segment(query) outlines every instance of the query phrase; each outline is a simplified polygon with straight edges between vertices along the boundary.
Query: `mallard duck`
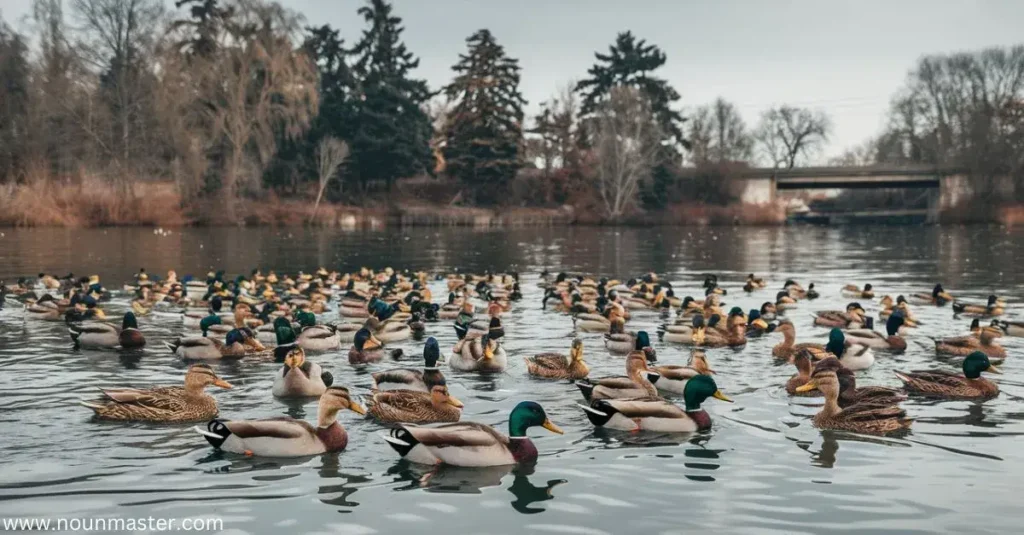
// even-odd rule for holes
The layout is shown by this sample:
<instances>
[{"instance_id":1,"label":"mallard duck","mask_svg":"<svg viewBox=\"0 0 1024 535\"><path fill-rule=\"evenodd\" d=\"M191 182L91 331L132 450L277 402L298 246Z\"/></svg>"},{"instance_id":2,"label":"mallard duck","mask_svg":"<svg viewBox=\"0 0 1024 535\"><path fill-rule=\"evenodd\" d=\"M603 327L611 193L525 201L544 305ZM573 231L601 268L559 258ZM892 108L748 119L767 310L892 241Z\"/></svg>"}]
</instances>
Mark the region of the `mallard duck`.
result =
<instances>
[{"instance_id":1,"label":"mallard duck","mask_svg":"<svg viewBox=\"0 0 1024 535\"><path fill-rule=\"evenodd\" d=\"M386 344L404 340L410 338L412 334L410 324L400 321L391 322L393 321L381 322L377 317L369 317L364 324L364 327L369 329L373 334L375 338Z\"/></svg>"},{"instance_id":2,"label":"mallard duck","mask_svg":"<svg viewBox=\"0 0 1024 535\"><path fill-rule=\"evenodd\" d=\"M430 392L425 392L410 390L395 390L373 393L367 404L369 414L382 422L410 424L420 424L459 421L463 406L462 402L449 394L447 383L443 380L438 384L432 385Z\"/></svg>"},{"instance_id":3,"label":"mallard duck","mask_svg":"<svg viewBox=\"0 0 1024 535\"><path fill-rule=\"evenodd\" d=\"M700 406L709 396L728 402L733 402L719 390L713 378L707 375L697 375L686 382L683 393L685 409L658 397L633 399L594 399L589 406L579 405L594 426L627 431L693 432L710 430L712 423L711 416Z\"/></svg>"},{"instance_id":4,"label":"mallard duck","mask_svg":"<svg viewBox=\"0 0 1024 535\"><path fill-rule=\"evenodd\" d=\"M965 356L975 352L982 352L991 360L1002 362L1007 356L1006 349L994 341L1003 335L999 329L991 327L983 327L977 336L970 335L962 337L948 338L935 341L937 354L942 355Z\"/></svg>"},{"instance_id":5,"label":"mallard duck","mask_svg":"<svg viewBox=\"0 0 1024 535\"><path fill-rule=\"evenodd\" d=\"M812 364L814 360L814 354L810 351L806 349L801 349L795 353L791 359L797 369L797 373L792 376L786 383L785 388L787 393L792 396L809 397L819 397L822 395L820 391L815 390L798 392L797 388L809 382L811 378L812 370ZM820 362L823 362L834 357L828 357Z\"/></svg>"},{"instance_id":6,"label":"mallard duck","mask_svg":"<svg viewBox=\"0 0 1024 535\"><path fill-rule=\"evenodd\" d=\"M853 284L846 284L841 290L841 294L847 297L862 299L874 299L874 293L872 284L868 283L864 285L863 289Z\"/></svg>"},{"instance_id":7,"label":"mallard duck","mask_svg":"<svg viewBox=\"0 0 1024 535\"><path fill-rule=\"evenodd\" d=\"M758 289L766 288L766 284L763 279L755 277L754 274L749 274L743 287L744 291L748 292L752 292Z\"/></svg>"},{"instance_id":8,"label":"mallard duck","mask_svg":"<svg viewBox=\"0 0 1024 535\"><path fill-rule=\"evenodd\" d=\"M880 304L882 308L879 312L879 318L886 321L893 313L900 312L904 317L904 326L910 328L916 327L920 324L916 320L912 312L906 299L903 295L899 295L894 302L890 296L883 297Z\"/></svg>"},{"instance_id":9,"label":"mallard duck","mask_svg":"<svg viewBox=\"0 0 1024 535\"><path fill-rule=\"evenodd\" d=\"M663 341L676 343L691 344L695 343L694 335L701 329L705 327L705 324L703 315L698 314L693 316L686 324L679 323L664 326L664 331L661 337Z\"/></svg>"},{"instance_id":10,"label":"mallard duck","mask_svg":"<svg viewBox=\"0 0 1024 535\"><path fill-rule=\"evenodd\" d=\"M815 283L811 282L809 285L806 292L805 299L811 300L819 298L820 296L819 292L815 289Z\"/></svg>"},{"instance_id":11,"label":"mallard duck","mask_svg":"<svg viewBox=\"0 0 1024 535\"><path fill-rule=\"evenodd\" d=\"M564 379L577 380L585 378L589 373L589 369L583 359L583 341L577 338L573 340L569 356L556 353L543 353L530 357L524 357L528 373L533 376L552 379Z\"/></svg>"},{"instance_id":12,"label":"mallard duck","mask_svg":"<svg viewBox=\"0 0 1024 535\"><path fill-rule=\"evenodd\" d=\"M829 368L815 373L808 383L797 388L797 392L806 392L816 389L821 391L825 398L825 404L820 412L813 417L813 423L817 428L849 431L861 433L884 435L902 432L908 429L913 421L905 416L907 412L895 405L886 406L869 403L858 403L842 408L838 404L840 385L836 373Z\"/></svg>"},{"instance_id":13,"label":"mallard duck","mask_svg":"<svg viewBox=\"0 0 1024 535\"><path fill-rule=\"evenodd\" d=\"M715 294L718 295L727 295L727 291L719 286L717 275L711 274L707 274L704 279L703 286L705 289L705 295Z\"/></svg>"},{"instance_id":14,"label":"mallard duck","mask_svg":"<svg viewBox=\"0 0 1024 535\"><path fill-rule=\"evenodd\" d=\"M795 308L798 306L795 298L785 291L781 291L777 293L775 305L774 306L777 311L782 312Z\"/></svg>"},{"instance_id":15,"label":"mallard duck","mask_svg":"<svg viewBox=\"0 0 1024 535\"><path fill-rule=\"evenodd\" d=\"M439 344L435 338L431 337L426 340L423 352L424 362L424 369L401 368L372 373L373 384L371 388L375 390L392 390L396 389L411 390L422 392L429 392L434 385L441 384L445 380L444 376L437 366L440 355Z\"/></svg>"},{"instance_id":16,"label":"mallard duck","mask_svg":"<svg viewBox=\"0 0 1024 535\"><path fill-rule=\"evenodd\" d=\"M458 348L448 360L449 368L460 371L475 371L491 373L504 371L507 366L507 354L497 341L486 335L468 337L459 343Z\"/></svg>"},{"instance_id":17,"label":"mallard duck","mask_svg":"<svg viewBox=\"0 0 1024 535\"><path fill-rule=\"evenodd\" d=\"M26 317L37 320L57 321L61 319L62 314L56 301L50 294L45 294L35 302L26 306Z\"/></svg>"},{"instance_id":18,"label":"mallard duck","mask_svg":"<svg viewBox=\"0 0 1024 535\"><path fill-rule=\"evenodd\" d=\"M72 323L67 327L75 347L99 349L111 349L119 346L125 349L132 349L145 347L145 339L138 327L134 312L125 312L120 330L110 323L96 322Z\"/></svg>"},{"instance_id":19,"label":"mallard duck","mask_svg":"<svg viewBox=\"0 0 1024 535\"><path fill-rule=\"evenodd\" d=\"M727 320L728 326L725 330L716 327L720 320L717 315L713 316L708 323L706 328L700 328L694 333L693 340L694 344L703 347L740 347L746 344L746 324L741 311L739 316L732 316Z\"/></svg>"},{"instance_id":20,"label":"mallard duck","mask_svg":"<svg viewBox=\"0 0 1024 535\"><path fill-rule=\"evenodd\" d=\"M366 415L365 409L351 398L348 390L344 387L332 386L320 397L316 427L305 421L284 417L256 420L245 420L227 421L219 419L210 420L205 429L198 427L193 428L215 448L232 453L270 457L298 457L344 450L348 443L348 433L336 419L340 410L349 409L361 415Z\"/></svg>"},{"instance_id":21,"label":"mallard duck","mask_svg":"<svg viewBox=\"0 0 1024 535\"><path fill-rule=\"evenodd\" d=\"M777 320L777 310L775 304L771 302L764 302L759 310L761 318L767 322L771 322Z\"/></svg>"},{"instance_id":22,"label":"mallard duck","mask_svg":"<svg viewBox=\"0 0 1024 535\"><path fill-rule=\"evenodd\" d=\"M902 353L907 347L907 342L900 334L900 330L904 323L903 314L897 313L890 316L886 323L886 336L872 329L873 322L869 322L869 328L848 330L844 334L849 343L877 349L885 349Z\"/></svg>"},{"instance_id":23,"label":"mallard duck","mask_svg":"<svg viewBox=\"0 0 1024 535\"><path fill-rule=\"evenodd\" d=\"M802 299L806 297L806 290L798 283L791 279L787 279L783 287L783 292L788 296L794 300ZM777 305L778 303L778 295L777 297Z\"/></svg>"},{"instance_id":24,"label":"mallard duck","mask_svg":"<svg viewBox=\"0 0 1024 535\"><path fill-rule=\"evenodd\" d=\"M650 369L647 363L647 353L638 350L630 353L626 358L626 376L616 376L593 379L588 378L576 381L576 385L586 400L590 401L594 399L618 399L657 396L657 390L649 378L658 374Z\"/></svg>"},{"instance_id":25,"label":"mallard duck","mask_svg":"<svg viewBox=\"0 0 1024 535\"><path fill-rule=\"evenodd\" d=\"M704 351L694 349L686 366L674 365L649 366L647 378L656 388L659 393L664 392L676 394L682 394L685 390L685 386L689 380L698 375L711 375L716 373L709 366Z\"/></svg>"},{"instance_id":26,"label":"mallard duck","mask_svg":"<svg viewBox=\"0 0 1024 535\"><path fill-rule=\"evenodd\" d=\"M401 457L415 463L430 464L444 463L457 466L476 467L496 466L520 463L532 463L537 460L538 452L536 447L526 434L528 427L541 426L554 433L563 434L562 430L549 420L543 408L536 402L522 401L512 411L509 418L509 436L504 435L485 424L467 422L447 424L429 428L409 425L402 425L383 438Z\"/></svg>"},{"instance_id":27,"label":"mallard duck","mask_svg":"<svg viewBox=\"0 0 1024 535\"><path fill-rule=\"evenodd\" d=\"M981 305L958 301L952 302L952 308L955 314L972 315L982 317L990 317L1001 316L1004 312L1004 307L998 304L998 297L994 295L989 295L986 305Z\"/></svg>"},{"instance_id":28,"label":"mallard duck","mask_svg":"<svg viewBox=\"0 0 1024 535\"><path fill-rule=\"evenodd\" d=\"M755 309L751 309L748 314L748 323L746 329L746 336L749 338L759 337L765 334L773 332L778 326L774 323L769 323L763 319L759 310Z\"/></svg>"},{"instance_id":29,"label":"mallard duck","mask_svg":"<svg viewBox=\"0 0 1024 535\"><path fill-rule=\"evenodd\" d=\"M829 357L814 364L812 374L829 369L835 372L839 381L840 391L838 402L841 409L859 403L869 403L877 405L895 405L907 399L907 395L896 389L878 386L870 386L858 388L856 384L855 373L843 366L836 357Z\"/></svg>"},{"instance_id":30,"label":"mallard duck","mask_svg":"<svg viewBox=\"0 0 1024 535\"><path fill-rule=\"evenodd\" d=\"M993 320L992 326L1000 330L1006 335L1018 337L1024 337L1024 322L1013 322L1009 321Z\"/></svg>"},{"instance_id":31,"label":"mallard duck","mask_svg":"<svg viewBox=\"0 0 1024 535\"><path fill-rule=\"evenodd\" d=\"M207 387L212 386L228 389L232 388L231 384L219 378L209 366L204 364L196 364L189 367L185 375L183 387L161 387L150 389L135 389L127 388L102 390L106 399L80 403L94 411L96 418L108 420L133 421L171 422L199 421L215 417L218 413L217 403L213 397L204 392Z\"/></svg>"},{"instance_id":32,"label":"mallard duck","mask_svg":"<svg viewBox=\"0 0 1024 535\"><path fill-rule=\"evenodd\" d=\"M172 342L163 343L174 355L186 360L215 360L223 358L241 358L246 356L248 351L246 346L237 340L227 344L213 337L199 336L187 336L179 338Z\"/></svg>"},{"instance_id":33,"label":"mallard duck","mask_svg":"<svg viewBox=\"0 0 1024 535\"><path fill-rule=\"evenodd\" d=\"M272 387L272 396L283 398L319 397L333 384L333 375L323 370L318 364L305 360L305 352L301 347L293 345L284 360L284 365L278 373Z\"/></svg>"},{"instance_id":34,"label":"mallard duck","mask_svg":"<svg viewBox=\"0 0 1024 535\"><path fill-rule=\"evenodd\" d=\"M456 293L450 292L448 296L448 302L441 306L438 312L438 318L445 320L449 320L456 319L461 311L462 303L456 299Z\"/></svg>"},{"instance_id":35,"label":"mallard duck","mask_svg":"<svg viewBox=\"0 0 1024 535\"><path fill-rule=\"evenodd\" d=\"M775 331L782 333L784 340L772 348L772 355L777 358L791 360L796 354L802 350L808 350L816 361L829 356L830 352L824 344L810 343L795 343L796 337L795 326L791 323L786 321L779 324Z\"/></svg>"},{"instance_id":36,"label":"mallard duck","mask_svg":"<svg viewBox=\"0 0 1024 535\"><path fill-rule=\"evenodd\" d=\"M302 311L296 315L296 319L299 325L298 343L304 350L321 352L335 350L341 347L341 335L329 325L320 325L316 323L316 319L314 313Z\"/></svg>"},{"instance_id":37,"label":"mallard duck","mask_svg":"<svg viewBox=\"0 0 1024 535\"><path fill-rule=\"evenodd\" d=\"M904 383L904 387L909 393L946 398L989 398L998 395L999 391L998 385L982 377L981 372L1001 374L1001 370L992 365L987 355L979 351L967 355L962 364L963 376L942 370L938 370L907 372L895 372L897 377Z\"/></svg>"},{"instance_id":38,"label":"mallard duck","mask_svg":"<svg viewBox=\"0 0 1024 535\"><path fill-rule=\"evenodd\" d=\"M865 320L866 312L860 303L852 302L847 305L845 312L834 310L821 311L815 312L814 324L818 326L848 328L860 328L866 324Z\"/></svg>"},{"instance_id":39,"label":"mallard duck","mask_svg":"<svg viewBox=\"0 0 1024 535\"><path fill-rule=\"evenodd\" d=\"M379 361L384 358L385 354L381 342L374 337L370 330L364 327L357 332L354 338L353 345L348 354L350 364L362 364Z\"/></svg>"},{"instance_id":40,"label":"mallard duck","mask_svg":"<svg viewBox=\"0 0 1024 535\"><path fill-rule=\"evenodd\" d=\"M829 341L826 345L827 354L823 356L834 356L838 358L844 367L851 370L863 370L872 366L876 360L870 347L862 345L858 343L847 340L844 332L838 328L833 328L830 332Z\"/></svg>"},{"instance_id":41,"label":"mallard duck","mask_svg":"<svg viewBox=\"0 0 1024 535\"><path fill-rule=\"evenodd\" d=\"M953 297L944 290L941 284L937 284L930 294L918 293L912 294L910 298L919 304L942 306L949 302L953 301Z\"/></svg>"},{"instance_id":42,"label":"mallard duck","mask_svg":"<svg viewBox=\"0 0 1024 535\"><path fill-rule=\"evenodd\" d=\"M640 334L638 333L625 332L622 318L618 318L612 324L611 332L604 335L604 343L609 352L617 354L624 354L628 353L634 349ZM644 341L649 345L649 338ZM646 331L643 336L647 337Z\"/></svg>"}]
</instances>

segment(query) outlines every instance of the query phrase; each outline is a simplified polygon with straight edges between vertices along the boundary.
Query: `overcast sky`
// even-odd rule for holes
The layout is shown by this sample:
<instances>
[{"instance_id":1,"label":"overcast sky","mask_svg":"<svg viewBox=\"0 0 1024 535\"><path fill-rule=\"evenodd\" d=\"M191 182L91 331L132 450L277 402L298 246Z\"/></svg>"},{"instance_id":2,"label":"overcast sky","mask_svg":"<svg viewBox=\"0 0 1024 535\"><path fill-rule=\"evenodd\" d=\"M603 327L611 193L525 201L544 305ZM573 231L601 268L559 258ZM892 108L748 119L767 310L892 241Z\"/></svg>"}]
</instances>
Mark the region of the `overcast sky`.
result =
<instances>
[{"instance_id":1,"label":"overcast sky","mask_svg":"<svg viewBox=\"0 0 1024 535\"><path fill-rule=\"evenodd\" d=\"M681 107L693 107L722 96L738 105L749 126L755 123L761 111L774 104L786 103L822 109L834 119L834 133L828 155L837 154L879 132L890 97L903 84L908 70L921 55L1024 43L1024 0L789 0L758 1L604 0L394 0L396 14L404 19L406 45L422 59L419 74L437 88L450 78L450 68L464 48L464 39L478 28L489 28L511 56L519 58L523 68L522 89L533 111L561 85L584 75L597 50L605 51L619 31L628 30L665 50L669 61L659 74L670 81L682 96ZM340 27L349 45L356 39L363 24L355 12L364 0L281 0L282 4L304 13L309 24L329 24ZM28 14L31 0L0 0L0 11L8 22L24 29L18 21Z\"/></svg>"}]
</instances>

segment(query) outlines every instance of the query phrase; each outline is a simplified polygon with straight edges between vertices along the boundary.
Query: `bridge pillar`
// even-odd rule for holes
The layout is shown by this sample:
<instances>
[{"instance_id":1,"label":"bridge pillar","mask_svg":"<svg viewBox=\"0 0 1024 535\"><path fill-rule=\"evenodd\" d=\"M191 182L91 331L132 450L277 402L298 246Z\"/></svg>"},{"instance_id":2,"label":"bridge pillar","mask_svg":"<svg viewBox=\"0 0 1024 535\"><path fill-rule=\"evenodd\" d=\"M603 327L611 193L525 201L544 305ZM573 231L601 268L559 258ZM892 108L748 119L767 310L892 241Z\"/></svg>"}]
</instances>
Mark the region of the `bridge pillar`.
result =
<instances>
[{"instance_id":1,"label":"bridge pillar","mask_svg":"<svg viewBox=\"0 0 1024 535\"><path fill-rule=\"evenodd\" d=\"M939 188L931 188L927 190L927 203L926 224L938 224L940 219L941 201L941 184Z\"/></svg>"}]
</instances>

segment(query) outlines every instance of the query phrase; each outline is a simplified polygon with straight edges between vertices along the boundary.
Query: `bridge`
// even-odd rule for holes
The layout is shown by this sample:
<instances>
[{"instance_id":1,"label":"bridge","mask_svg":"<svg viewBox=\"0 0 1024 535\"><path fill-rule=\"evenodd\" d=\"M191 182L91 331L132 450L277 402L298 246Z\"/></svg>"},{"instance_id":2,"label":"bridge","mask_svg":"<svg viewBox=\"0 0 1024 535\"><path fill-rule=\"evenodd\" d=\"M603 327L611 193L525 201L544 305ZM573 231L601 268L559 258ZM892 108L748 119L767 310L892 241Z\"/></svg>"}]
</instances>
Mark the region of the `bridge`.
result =
<instances>
[{"instance_id":1,"label":"bridge","mask_svg":"<svg viewBox=\"0 0 1024 535\"><path fill-rule=\"evenodd\" d=\"M754 168L740 172L738 179L746 182L742 196L743 202L757 204L776 202L777 190L820 189L884 189L911 188L928 190L928 208L919 212L930 223L938 222L941 212L957 205L966 190L967 179L963 170L930 166L867 166L863 167L808 167L788 169ZM847 218L870 218L889 215L906 216L908 211L901 210L899 214L882 212L861 211L843 214Z\"/></svg>"}]
</instances>

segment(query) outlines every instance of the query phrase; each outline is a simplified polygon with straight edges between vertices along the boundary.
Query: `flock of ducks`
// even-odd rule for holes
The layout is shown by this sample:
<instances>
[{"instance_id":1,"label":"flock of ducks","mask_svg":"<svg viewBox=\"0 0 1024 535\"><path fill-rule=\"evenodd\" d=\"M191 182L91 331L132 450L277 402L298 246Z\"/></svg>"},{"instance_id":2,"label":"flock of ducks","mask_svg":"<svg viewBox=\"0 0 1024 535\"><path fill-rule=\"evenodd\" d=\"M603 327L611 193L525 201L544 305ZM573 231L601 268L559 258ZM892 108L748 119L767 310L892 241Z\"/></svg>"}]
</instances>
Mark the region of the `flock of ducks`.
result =
<instances>
[{"instance_id":1,"label":"flock of ducks","mask_svg":"<svg viewBox=\"0 0 1024 535\"><path fill-rule=\"evenodd\" d=\"M538 402L522 401L509 414L507 434L485 424L460 421L464 404L450 393L441 365L443 351L435 338L427 337L422 349L423 366L374 370L365 406L308 354L346 353L351 366L368 366L405 356L387 345L414 337L421 339L430 325L449 321L459 338L442 363L459 372L498 373L508 368L503 315L523 299L518 273L450 274L432 279L446 288L446 297L435 302L427 273L392 270L340 273L321 270L285 276L257 270L231 278L213 271L202 280L169 272L161 279L140 270L131 283L110 291L96 277L59 277L43 274L0 287L0 303L17 300L29 321L64 321L74 347L95 350L134 350L147 345L138 318L178 317L186 334L165 345L172 354L191 363L180 387L104 389L98 399L81 401L99 420L206 423L194 428L216 449L249 455L288 457L344 450L349 438L337 415L346 409L384 424L383 440L400 456L416 463L491 466L535 461L539 453L526 431L534 426L562 434ZM1007 351L995 341L1003 335L1024 336L1024 323L1003 321L1005 302L993 294L984 304L956 300L937 284L930 293L879 298L881 333L861 302L875 300L873 285L847 285L840 291L852 301L842 310L814 311L814 325L830 329L827 343L797 342L797 331L785 314L820 296L812 283L805 289L792 279L758 309L722 308L721 299L728 294L714 274L704 277L704 298L677 297L671 284L652 272L627 281L543 272L540 281L544 313L569 315L577 332L602 333L605 347L611 355L624 355L624 376L591 377L580 337L573 340L567 354L547 352L524 358L526 373L538 379L565 381L582 394L581 411L594 426L625 431L696 432L712 428L711 416L701 407L710 398L732 402L717 386L704 348L743 347L749 338L782 335L771 351L772 357L794 364L797 372L783 386L790 396L823 396L825 404L813 420L816 427L875 434L903 433L913 422L899 405L911 394L953 399L989 399L1000 391L983 373L998 373ZM907 350L906 332L920 325L910 306L947 306L959 316L973 316L970 334L934 340L936 353L963 357L961 374L945 370L896 372L903 389L857 385L855 372L873 366L877 352L898 353ZM277 398L319 398L316 423L290 418L223 420L207 387L232 388L206 362L241 358L277 364L272 391ZM631 317L649 312L670 318L656 333L662 342L692 347L688 365L659 364L649 332L626 330ZM132 296L119 324L111 323L102 306L115 294ZM741 290L750 294L767 290L767 282L749 274Z\"/></svg>"}]
</instances>

